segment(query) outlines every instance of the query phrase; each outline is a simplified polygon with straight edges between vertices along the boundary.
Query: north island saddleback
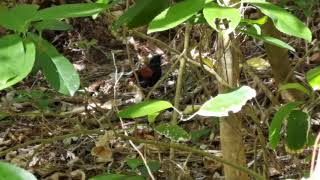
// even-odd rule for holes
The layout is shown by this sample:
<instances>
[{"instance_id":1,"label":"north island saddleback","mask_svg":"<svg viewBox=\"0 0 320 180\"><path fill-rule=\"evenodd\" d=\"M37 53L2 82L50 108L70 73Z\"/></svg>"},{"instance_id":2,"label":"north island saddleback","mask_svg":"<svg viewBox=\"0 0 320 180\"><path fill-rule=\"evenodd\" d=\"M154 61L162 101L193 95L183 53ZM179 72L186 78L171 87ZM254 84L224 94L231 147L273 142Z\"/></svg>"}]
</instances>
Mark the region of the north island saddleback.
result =
<instances>
[{"instance_id":1,"label":"north island saddleback","mask_svg":"<svg viewBox=\"0 0 320 180\"><path fill-rule=\"evenodd\" d=\"M160 79L162 74L161 63L161 55L154 55L150 60L148 65L140 68L139 70L135 71L135 72L137 75L139 80L140 86L144 88L151 87L156 84L159 79ZM134 74L132 74L131 79L135 80L135 78Z\"/></svg>"}]
</instances>

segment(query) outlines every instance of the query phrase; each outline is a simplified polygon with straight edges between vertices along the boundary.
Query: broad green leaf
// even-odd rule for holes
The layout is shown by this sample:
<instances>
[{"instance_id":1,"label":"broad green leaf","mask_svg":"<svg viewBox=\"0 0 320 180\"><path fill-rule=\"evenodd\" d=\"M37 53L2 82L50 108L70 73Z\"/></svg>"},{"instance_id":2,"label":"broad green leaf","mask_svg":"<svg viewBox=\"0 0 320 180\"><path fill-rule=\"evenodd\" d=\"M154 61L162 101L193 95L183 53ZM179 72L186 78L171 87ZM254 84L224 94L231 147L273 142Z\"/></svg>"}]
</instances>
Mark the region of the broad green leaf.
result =
<instances>
[{"instance_id":1,"label":"broad green leaf","mask_svg":"<svg viewBox=\"0 0 320 180\"><path fill-rule=\"evenodd\" d=\"M24 4L20 4L15 7L12 8L7 11L0 11L0 25L8 29L20 32L26 32L30 23L36 15L38 7L37 5Z\"/></svg>"},{"instance_id":2,"label":"broad green leaf","mask_svg":"<svg viewBox=\"0 0 320 180\"><path fill-rule=\"evenodd\" d=\"M228 34L234 31L240 22L241 18L241 15L238 9L227 7L222 7L215 3L211 2L212 3L207 3L204 8L203 11L204 16L209 25L217 31L220 31L219 27L217 27L215 22L216 22L217 19L224 20L222 19L227 19L228 23L228 28L226 31L227 35Z\"/></svg>"},{"instance_id":3,"label":"broad green leaf","mask_svg":"<svg viewBox=\"0 0 320 180\"><path fill-rule=\"evenodd\" d=\"M279 91L291 89L294 89L306 94L306 95L311 96L312 94L312 92L301 84L299 83L286 83L288 84L281 85L279 89Z\"/></svg>"},{"instance_id":4,"label":"broad green leaf","mask_svg":"<svg viewBox=\"0 0 320 180\"><path fill-rule=\"evenodd\" d=\"M134 28L142 26L147 24L156 16L166 8L170 5L168 0L159 0L155 1L145 0L139 0L131 7L121 16L118 19L115 23L114 26L116 29L125 24L130 28Z\"/></svg>"},{"instance_id":5,"label":"broad green leaf","mask_svg":"<svg viewBox=\"0 0 320 180\"><path fill-rule=\"evenodd\" d=\"M242 20L241 18L241 22L248 23L246 24L252 25L256 24L258 25L262 25L266 23L268 19L268 16L264 16L260 18L255 20L243 18Z\"/></svg>"},{"instance_id":6,"label":"broad green leaf","mask_svg":"<svg viewBox=\"0 0 320 180\"><path fill-rule=\"evenodd\" d=\"M271 18L276 28L280 31L286 34L297 37L302 38L308 41L309 42L311 42L312 38L312 34L309 28L302 22L296 17L282 8L272 4L272 3L253 0L242 0L242 2L246 3L250 3L259 8L261 11L263 13Z\"/></svg>"},{"instance_id":7,"label":"broad green leaf","mask_svg":"<svg viewBox=\"0 0 320 180\"><path fill-rule=\"evenodd\" d=\"M182 128L180 126L168 123L166 124L162 124L156 127L155 130L158 133L165 136L173 141L178 142L182 142L189 141L190 139L190 135Z\"/></svg>"},{"instance_id":8,"label":"broad green leaf","mask_svg":"<svg viewBox=\"0 0 320 180\"><path fill-rule=\"evenodd\" d=\"M128 159L127 161L126 159L126 164L133 170L137 169L139 166L143 165L143 161L139 159Z\"/></svg>"},{"instance_id":9,"label":"broad green leaf","mask_svg":"<svg viewBox=\"0 0 320 180\"><path fill-rule=\"evenodd\" d=\"M295 51L295 49L291 46L281 40L278 39L273 37L260 34L260 35L255 32L254 31L251 27L250 29L244 30L242 32L254 38L265 42L276 46L279 47L291 50L291 51Z\"/></svg>"},{"instance_id":10,"label":"broad green leaf","mask_svg":"<svg viewBox=\"0 0 320 180\"><path fill-rule=\"evenodd\" d=\"M239 88L238 89L228 93L222 94L217 95L216 97L212 98L204 103L196 114L203 116L212 116L219 117L228 116L228 113L231 112L236 113L240 111L243 105L244 106L245 105L247 101L255 97L257 92L253 89L247 86L243 86Z\"/></svg>"},{"instance_id":11,"label":"broad green leaf","mask_svg":"<svg viewBox=\"0 0 320 180\"><path fill-rule=\"evenodd\" d=\"M320 66L317 67L310 70L306 73L306 77L307 81L309 84L313 89L315 91L320 89Z\"/></svg>"},{"instance_id":12,"label":"broad green leaf","mask_svg":"<svg viewBox=\"0 0 320 180\"><path fill-rule=\"evenodd\" d=\"M46 29L49 30L65 31L68 30L72 29L72 26L62 21L57 20L53 19L49 20L45 20L38 22L34 24L34 28L40 32Z\"/></svg>"},{"instance_id":13,"label":"broad green leaf","mask_svg":"<svg viewBox=\"0 0 320 180\"><path fill-rule=\"evenodd\" d=\"M309 130L310 125L309 122L310 118L308 114L307 113L300 110L294 110L292 111L291 111L287 119L288 123L287 122L286 138L285 136L286 150L289 152L294 153L301 152L307 143Z\"/></svg>"},{"instance_id":14,"label":"broad green leaf","mask_svg":"<svg viewBox=\"0 0 320 180\"><path fill-rule=\"evenodd\" d=\"M23 169L12 164L1 161L0 162L0 180L37 180L37 179L34 175L27 171Z\"/></svg>"},{"instance_id":15,"label":"broad green leaf","mask_svg":"<svg viewBox=\"0 0 320 180\"><path fill-rule=\"evenodd\" d=\"M153 123L155 122L156 118L156 117L161 113L157 112L153 114L149 114L148 117L148 122L152 124Z\"/></svg>"},{"instance_id":16,"label":"broad green leaf","mask_svg":"<svg viewBox=\"0 0 320 180\"><path fill-rule=\"evenodd\" d=\"M93 15L98 13L104 10L108 5L106 4L100 3L102 4L94 3L79 3L77 4L65 4L57 6L54 6L40 10L37 14L35 18L36 20L61 19L69 18L84 17Z\"/></svg>"},{"instance_id":17,"label":"broad green leaf","mask_svg":"<svg viewBox=\"0 0 320 180\"><path fill-rule=\"evenodd\" d=\"M145 179L141 176L133 176L121 174L102 174L104 175L100 175L90 178L88 179L90 180L143 180Z\"/></svg>"},{"instance_id":18,"label":"broad green leaf","mask_svg":"<svg viewBox=\"0 0 320 180\"><path fill-rule=\"evenodd\" d=\"M146 101L136 104L131 105L124 109L119 112L119 117L124 118L136 118L145 116L152 115L166 109L173 107L171 103L167 101L159 100L149 100L151 101Z\"/></svg>"},{"instance_id":19,"label":"broad green leaf","mask_svg":"<svg viewBox=\"0 0 320 180\"><path fill-rule=\"evenodd\" d=\"M28 35L32 38L35 43L36 41L38 55L37 56L39 59L41 70L44 74L47 80L53 88L54 88L59 92L66 95L73 95L78 89L80 85L80 79L78 74L73 65L69 61L69 60L59 53L54 46L47 41L38 36L34 34L29 33Z\"/></svg>"},{"instance_id":20,"label":"broad green leaf","mask_svg":"<svg viewBox=\"0 0 320 180\"><path fill-rule=\"evenodd\" d=\"M148 176L148 173L146 168L142 160L138 159L128 159L126 162L129 167L133 170L139 169L140 170L142 175L144 176ZM160 165L159 161L153 160L149 160L151 161L147 161L147 163L151 171L151 172L155 172L159 170L160 169Z\"/></svg>"},{"instance_id":21,"label":"broad green leaf","mask_svg":"<svg viewBox=\"0 0 320 180\"><path fill-rule=\"evenodd\" d=\"M113 1L111 0L98 0L94 3L101 4L106 4L106 5L110 3L110 1ZM97 13L91 16L93 17L91 18L96 19L98 17L99 13Z\"/></svg>"},{"instance_id":22,"label":"broad green leaf","mask_svg":"<svg viewBox=\"0 0 320 180\"><path fill-rule=\"evenodd\" d=\"M290 112L296 108L304 102L298 101L300 102L292 102L282 106L279 109L276 113L272 120L269 130L269 141L272 148L275 149L280 139L280 134L281 126L283 122Z\"/></svg>"},{"instance_id":23,"label":"broad green leaf","mask_svg":"<svg viewBox=\"0 0 320 180\"><path fill-rule=\"evenodd\" d=\"M184 0L172 6L171 6L163 11L153 19L149 25L148 29L148 33L163 31L173 28L187 20L194 15L204 7L205 3L206 0Z\"/></svg>"},{"instance_id":24,"label":"broad green leaf","mask_svg":"<svg viewBox=\"0 0 320 180\"><path fill-rule=\"evenodd\" d=\"M25 78L31 71L35 60L35 45L31 41L27 39L23 41L18 35L8 35L0 38L0 65L1 63L0 70L0 90L11 86L19 82Z\"/></svg>"}]
</instances>

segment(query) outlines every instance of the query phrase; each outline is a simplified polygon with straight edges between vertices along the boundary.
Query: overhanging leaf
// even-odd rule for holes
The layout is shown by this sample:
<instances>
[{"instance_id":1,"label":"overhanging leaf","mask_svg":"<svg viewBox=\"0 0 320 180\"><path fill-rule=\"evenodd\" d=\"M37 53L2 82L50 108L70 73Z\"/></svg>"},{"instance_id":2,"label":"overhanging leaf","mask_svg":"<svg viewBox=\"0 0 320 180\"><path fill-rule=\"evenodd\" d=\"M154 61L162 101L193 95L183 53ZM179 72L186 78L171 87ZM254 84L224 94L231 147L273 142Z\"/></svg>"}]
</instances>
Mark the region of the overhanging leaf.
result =
<instances>
[{"instance_id":1,"label":"overhanging leaf","mask_svg":"<svg viewBox=\"0 0 320 180\"><path fill-rule=\"evenodd\" d=\"M293 153L301 152L307 143L309 130L309 122L310 118L308 114L307 113L300 110L295 110L291 111L287 119L288 123L287 124L286 139L285 137L286 149L287 151Z\"/></svg>"},{"instance_id":2,"label":"overhanging leaf","mask_svg":"<svg viewBox=\"0 0 320 180\"><path fill-rule=\"evenodd\" d=\"M313 89L315 91L320 89L320 66L317 67L310 70L306 73L306 77L307 81L309 84Z\"/></svg>"},{"instance_id":3,"label":"overhanging leaf","mask_svg":"<svg viewBox=\"0 0 320 180\"><path fill-rule=\"evenodd\" d=\"M122 25L126 23L127 24L129 28L134 28L148 24L149 22L163 10L168 7L170 1L166 0L159 0L155 1L145 0L139 0L131 7L121 16L117 20L114 25L114 28L118 28Z\"/></svg>"},{"instance_id":4,"label":"overhanging leaf","mask_svg":"<svg viewBox=\"0 0 320 180\"><path fill-rule=\"evenodd\" d=\"M243 86L238 89L234 91L228 93L222 94L220 94L204 103L200 109L196 114L203 116L212 116L219 117L228 116L228 113L231 112L235 113L240 111L242 107L246 104L246 102L256 96L256 91L253 89L247 86Z\"/></svg>"},{"instance_id":5,"label":"overhanging leaf","mask_svg":"<svg viewBox=\"0 0 320 180\"><path fill-rule=\"evenodd\" d=\"M282 123L291 111L293 110L303 103L304 102L298 101L300 102L292 102L282 106L279 109L276 113L271 122L271 124L269 130L269 141L272 148L275 149L280 139L280 132Z\"/></svg>"},{"instance_id":6,"label":"overhanging leaf","mask_svg":"<svg viewBox=\"0 0 320 180\"><path fill-rule=\"evenodd\" d=\"M276 46L279 47L291 50L291 51L295 51L295 49L291 46L279 39L273 37L260 34L258 34L255 32L254 32L253 28L249 28L251 29L243 30L242 32L254 38Z\"/></svg>"},{"instance_id":7,"label":"overhanging leaf","mask_svg":"<svg viewBox=\"0 0 320 180\"><path fill-rule=\"evenodd\" d=\"M0 161L0 179L3 180L37 180L37 179L34 175L27 171L23 169L12 164L7 163L2 161Z\"/></svg>"},{"instance_id":8,"label":"overhanging leaf","mask_svg":"<svg viewBox=\"0 0 320 180\"><path fill-rule=\"evenodd\" d=\"M62 21L57 20L53 19L49 20L45 20L38 22L34 24L34 28L40 32L46 29L49 30L56 30L63 31L72 29L72 26Z\"/></svg>"},{"instance_id":9,"label":"overhanging leaf","mask_svg":"<svg viewBox=\"0 0 320 180\"><path fill-rule=\"evenodd\" d=\"M1 25L8 29L16 31L21 32L21 33L26 31L30 23L34 18L37 12L38 6L36 5L25 4L21 4L6 11L0 11L0 25Z\"/></svg>"},{"instance_id":10,"label":"overhanging leaf","mask_svg":"<svg viewBox=\"0 0 320 180\"><path fill-rule=\"evenodd\" d=\"M155 129L156 132L172 140L172 141L179 142L183 142L188 141L190 140L190 136L184 129L177 125L171 124L162 124L158 126Z\"/></svg>"},{"instance_id":11,"label":"overhanging leaf","mask_svg":"<svg viewBox=\"0 0 320 180\"><path fill-rule=\"evenodd\" d=\"M312 34L309 28L302 22L296 17L282 8L272 4L272 3L254 0L242 0L242 2L246 3L250 3L259 8L262 12L263 13L271 18L276 28L280 31L289 35L305 39L309 42L311 42L312 36Z\"/></svg>"},{"instance_id":12,"label":"overhanging leaf","mask_svg":"<svg viewBox=\"0 0 320 180\"><path fill-rule=\"evenodd\" d=\"M173 28L187 20L194 15L204 7L205 1L206 0L184 0L168 8L163 11L152 20L148 28L148 33L163 31Z\"/></svg>"},{"instance_id":13,"label":"overhanging leaf","mask_svg":"<svg viewBox=\"0 0 320 180\"><path fill-rule=\"evenodd\" d=\"M0 90L11 86L19 82L27 76L31 72L35 59L35 45L31 41L27 39L23 41L18 35L8 35L0 38L0 60L1 64L0 69Z\"/></svg>"},{"instance_id":14,"label":"overhanging leaf","mask_svg":"<svg viewBox=\"0 0 320 180\"><path fill-rule=\"evenodd\" d=\"M156 113L161 111L172 107L172 105L170 102L161 100L149 100L151 101L146 101L136 104L131 105L124 109L119 112L119 117L124 118L136 118L145 116L149 115L153 115Z\"/></svg>"},{"instance_id":15,"label":"overhanging leaf","mask_svg":"<svg viewBox=\"0 0 320 180\"><path fill-rule=\"evenodd\" d=\"M73 65L69 61L69 60L59 53L54 46L47 41L34 34L28 33L28 36L32 38L35 43L36 41L37 49L37 57L41 59L39 61L41 70L44 74L48 82L59 92L66 95L73 95L78 89L80 85L80 79L78 74Z\"/></svg>"},{"instance_id":16,"label":"overhanging leaf","mask_svg":"<svg viewBox=\"0 0 320 180\"><path fill-rule=\"evenodd\" d=\"M281 85L279 89L279 91L290 89L294 89L299 91L309 96L313 95L312 94L312 92L304 86L302 84L298 83L286 83L288 84Z\"/></svg>"},{"instance_id":17,"label":"overhanging leaf","mask_svg":"<svg viewBox=\"0 0 320 180\"><path fill-rule=\"evenodd\" d=\"M108 5L109 4L97 3L80 3L76 4L65 4L57 6L54 6L40 10L37 14L35 18L35 20L56 19L74 18L79 17L84 17L93 15L98 13L104 10Z\"/></svg>"},{"instance_id":18,"label":"overhanging leaf","mask_svg":"<svg viewBox=\"0 0 320 180\"><path fill-rule=\"evenodd\" d=\"M227 7L222 7L215 3L211 2L212 3L207 3L204 8L203 11L204 16L209 25L217 31L220 31L218 27L217 27L215 23L216 19L222 19L220 20L227 19L228 21L228 27L229 27L226 31L227 35L228 34L235 30L238 25L239 24L241 19L241 15L238 9Z\"/></svg>"}]
</instances>

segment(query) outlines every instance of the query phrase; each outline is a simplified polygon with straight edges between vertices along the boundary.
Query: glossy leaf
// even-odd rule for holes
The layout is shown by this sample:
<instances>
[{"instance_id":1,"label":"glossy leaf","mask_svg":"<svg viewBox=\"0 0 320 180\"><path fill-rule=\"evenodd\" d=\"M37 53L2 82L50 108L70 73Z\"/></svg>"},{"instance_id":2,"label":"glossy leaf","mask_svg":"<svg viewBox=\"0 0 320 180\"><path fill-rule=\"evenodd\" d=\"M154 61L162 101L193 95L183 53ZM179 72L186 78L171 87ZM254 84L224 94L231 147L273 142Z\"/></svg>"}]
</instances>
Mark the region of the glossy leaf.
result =
<instances>
[{"instance_id":1,"label":"glossy leaf","mask_svg":"<svg viewBox=\"0 0 320 180\"><path fill-rule=\"evenodd\" d=\"M169 124L162 124L158 126L155 129L156 132L172 140L172 141L179 142L183 142L188 141L190 140L190 136L184 129L177 125Z\"/></svg>"},{"instance_id":2,"label":"glossy leaf","mask_svg":"<svg viewBox=\"0 0 320 180\"><path fill-rule=\"evenodd\" d=\"M170 102L161 100L148 100L150 101L146 101L136 104L130 105L126 108L120 111L118 115L122 118L136 118L145 116L152 115L163 110L167 109L172 107L172 104Z\"/></svg>"},{"instance_id":3,"label":"glossy leaf","mask_svg":"<svg viewBox=\"0 0 320 180\"><path fill-rule=\"evenodd\" d=\"M69 61L69 60L59 53L54 46L47 41L34 34L29 33L28 35L36 42L38 56L41 69L50 85L54 88L59 92L66 95L73 95L78 89L80 85L80 79L78 74L73 65Z\"/></svg>"},{"instance_id":4,"label":"glossy leaf","mask_svg":"<svg viewBox=\"0 0 320 180\"><path fill-rule=\"evenodd\" d=\"M104 4L108 5L110 2L111 1L113 0L98 0L96 1L95 2L95 3L100 4ZM91 18L96 19L98 17L99 13L97 13L91 16L93 17Z\"/></svg>"},{"instance_id":5,"label":"glossy leaf","mask_svg":"<svg viewBox=\"0 0 320 180\"><path fill-rule=\"evenodd\" d=\"M29 40L23 40L17 35L8 35L0 38L0 60L1 64L0 69L0 90L11 86L19 82L27 76L31 72L35 59L35 45Z\"/></svg>"},{"instance_id":6,"label":"glossy leaf","mask_svg":"<svg viewBox=\"0 0 320 180\"><path fill-rule=\"evenodd\" d=\"M253 29L250 29L242 31L244 33L254 38L265 42L276 46L282 48L288 49L292 51L296 51L295 50L293 47L279 39L273 37L260 34L260 35L255 32L254 31Z\"/></svg>"},{"instance_id":7,"label":"glossy leaf","mask_svg":"<svg viewBox=\"0 0 320 180\"><path fill-rule=\"evenodd\" d=\"M281 126L286 117L290 114L289 113L303 103L303 102L299 101L301 102L292 102L282 106L279 109L276 113L272 120L269 130L269 141L272 148L275 149L280 139L280 134Z\"/></svg>"},{"instance_id":8,"label":"glossy leaf","mask_svg":"<svg viewBox=\"0 0 320 180\"><path fill-rule=\"evenodd\" d=\"M100 175L90 178L88 179L90 180L143 180L145 179L141 176L133 176L121 174L102 174L104 175Z\"/></svg>"},{"instance_id":9,"label":"glossy leaf","mask_svg":"<svg viewBox=\"0 0 320 180\"><path fill-rule=\"evenodd\" d=\"M242 0L242 2L249 3L255 6L260 9L262 13L263 13L271 18L276 28L280 31L286 34L297 37L302 38L308 41L309 42L311 42L312 36L312 34L309 28L301 21L296 17L282 8L272 4L273 3L259 1L255 0Z\"/></svg>"},{"instance_id":10,"label":"glossy leaf","mask_svg":"<svg viewBox=\"0 0 320 180\"><path fill-rule=\"evenodd\" d=\"M301 84L299 83L286 83L288 84L281 85L279 89L279 91L291 89L294 89L299 91L309 96L313 95L312 94L312 92Z\"/></svg>"},{"instance_id":11,"label":"glossy leaf","mask_svg":"<svg viewBox=\"0 0 320 180\"><path fill-rule=\"evenodd\" d=\"M0 179L3 180L37 180L37 179L34 175L27 171L23 169L12 164L1 161L0 162Z\"/></svg>"},{"instance_id":12,"label":"glossy leaf","mask_svg":"<svg viewBox=\"0 0 320 180\"><path fill-rule=\"evenodd\" d=\"M104 10L108 5L106 4L100 3L102 4L94 3L80 3L76 4L65 4L57 6L54 6L40 10L37 14L35 18L35 20L56 19L73 18L90 16L98 13Z\"/></svg>"},{"instance_id":13,"label":"glossy leaf","mask_svg":"<svg viewBox=\"0 0 320 180\"><path fill-rule=\"evenodd\" d=\"M153 123L154 123L157 117L157 116L161 113L157 112L153 114L149 114L148 117L148 122L152 124Z\"/></svg>"},{"instance_id":14,"label":"glossy leaf","mask_svg":"<svg viewBox=\"0 0 320 180\"><path fill-rule=\"evenodd\" d=\"M203 11L204 16L209 25L217 31L220 31L219 27L217 27L215 22L216 22L217 19L224 20L222 19L227 19L228 23L228 28L226 31L227 35L228 34L234 31L240 22L241 18L241 15L238 9L227 7L222 7L215 3L211 2L212 3L207 3L204 8Z\"/></svg>"},{"instance_id":15,"label":"glossy leaf","mask_svg":"<svg viewBox=\"0 0 320 180\"><path fill-rule=\"evenodd\" d=\"M124 24L126 24L130 28L134 28L146 25L156 16L166 8L170 5L168 0L159 0L155 1L145 0L139 0L131 7L121 16L117 20L114 25L114 28L118 28Z\"/></svg>"},{"instance_id":16,"label":"glossy leaf","mask_svg":"<svg viewBox=\"0 0 320 180\"><path fill-rule=\"evenodd\" d=\"M38 6L36 5L25 4L21 4L6 11L0 11L0 25L8 29L20 32L26 32L28 28L29 25L34 18L37 12Z\"/></svg>"},{"instance_id":17,"label":"glossy leaf","mask_svg":"<svg viewBox=\"0 0 320 180\"><path fill-rule=\"evenodd\" d=\"M301 152L307 143L310 123L309 125L310 116L307 113L300 110L294 110L292 111L291 111L287 119L288 123L287 122L286 138L285 136L286 150L289 152L294 153Z\"/></svg>"},{"instance_id":18,"label":"glossy leaf","mask_svg":"<svg viewBox=\"0 0 320 180\"><path fill-rule=\"evenodd\" d=\"M309 84L313 89L315 91L320 89L320 66L317 67L310 70L306 73L306 77L307 81Z\"/></svg>"},{"instance_id":19,"label":"glossy leaf","mask_svg":"<svg viewBox=\"0 0 320 180\"><path fill-rule=\"evenodd\" d=\"M219 117L228 116L228 113L231 112L236 113L240 111L242 107L246 104L246 102L256 96L256 91L253 89L247 86L243 86L239 88L238 89L228 93L222 94L220 94L204 103L200 109L196 114L203 116L212 116Z\"/></svg>"},{"instance_id":20,"label":"glossy leaf","mask_svg":"<svg viewBox=\"0 0 320 180\"><path fill-rule=\"evenodd\" d=\"M205 0L184 0L172 6L171 6L163 11L153 19L149 25L148 29L148 33L163 31L173 28L187 20L194 15L203 8L205 4Z\"/></svg>"},{"instance_id":21,"label":"glossy leaf","mask_svg":"<svg viewBox=\"0 0 320 180\"><path fill-rule=\"evenodd\" d=\"M72 26L62 21L57 20L53 19L49 20L45 20L38 22L34 24L34 28L40 32L46 29L49 30L65 31L68 30L72 29Z\"/></svg>"}]
</instances>

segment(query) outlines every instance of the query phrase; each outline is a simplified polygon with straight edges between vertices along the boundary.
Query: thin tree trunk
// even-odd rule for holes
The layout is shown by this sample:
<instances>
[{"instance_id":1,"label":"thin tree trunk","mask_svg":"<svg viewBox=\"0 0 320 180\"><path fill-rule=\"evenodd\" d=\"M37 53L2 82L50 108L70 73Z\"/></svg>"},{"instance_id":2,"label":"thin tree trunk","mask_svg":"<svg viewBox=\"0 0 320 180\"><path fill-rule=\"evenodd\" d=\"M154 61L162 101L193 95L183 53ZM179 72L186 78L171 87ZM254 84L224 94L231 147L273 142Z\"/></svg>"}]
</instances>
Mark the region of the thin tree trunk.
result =
<instances>
[{"instance_id":1,"label":"thin tree trunk","mask_svg":"<svg viewBox=\"0 0 320 180\"><path fill-rule=\"evenodd\" d=\"M224 158L235 163L247 167L246 162L244 146L242 132L241 133L242 125L242 117L237 114L231 114L229 117L220 118L220 140L222 153ZM228 82L230 86L234 87L238 87L239 75L239 62L243 60L243 56L239 48L239 44L236 39L231 39L229 35L222 33L218 33L217 53L218 67L218 72L223 79ZM224 166L224 174L226 180L244 180L248 179L248 175L238 170L228 166ZM222 93L228 90L223 86L219 84L219 92Z\"/></svg>"}]
</instances>

